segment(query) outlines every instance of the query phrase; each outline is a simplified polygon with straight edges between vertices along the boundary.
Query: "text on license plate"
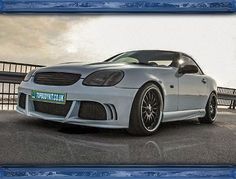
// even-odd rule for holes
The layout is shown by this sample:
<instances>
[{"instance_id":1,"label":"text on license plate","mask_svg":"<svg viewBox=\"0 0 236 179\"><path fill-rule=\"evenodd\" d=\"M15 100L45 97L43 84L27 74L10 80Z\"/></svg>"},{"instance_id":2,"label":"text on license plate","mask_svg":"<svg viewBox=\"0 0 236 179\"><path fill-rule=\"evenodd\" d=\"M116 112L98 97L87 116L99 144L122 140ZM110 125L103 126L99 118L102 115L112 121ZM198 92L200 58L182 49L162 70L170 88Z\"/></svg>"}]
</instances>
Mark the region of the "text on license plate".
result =
<instances>
[{"instance_id":1,"label":"text on license plate","mask_svg":"<svg viewBox=\"0 0 236 179\"><path fill-rule=\"evenodd\" d=\"M41 101L54 103L65 104L66 100L66 94L64 93L60 93L48 92L42 91L32 90L31 96L33 100L36 100Z\"/></svg>"}]
</instances>

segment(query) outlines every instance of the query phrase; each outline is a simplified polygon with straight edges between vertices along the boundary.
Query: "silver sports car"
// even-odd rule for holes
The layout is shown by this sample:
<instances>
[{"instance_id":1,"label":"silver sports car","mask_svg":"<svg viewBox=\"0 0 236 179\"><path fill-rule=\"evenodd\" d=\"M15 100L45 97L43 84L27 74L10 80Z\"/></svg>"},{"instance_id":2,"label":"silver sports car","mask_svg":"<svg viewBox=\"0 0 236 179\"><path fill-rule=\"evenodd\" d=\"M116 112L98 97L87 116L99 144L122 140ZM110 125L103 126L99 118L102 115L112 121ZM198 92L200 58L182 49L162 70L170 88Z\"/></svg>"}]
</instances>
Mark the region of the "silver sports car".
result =
<instances>
[{"instance_id":1,"label":"silver sports car","mask_svg":"<svg viewBox=\"0 0 236 179\"><path fill-rule=\"evenodd\" d=\"M156 132L161 122L165 122L196 118L203 123L213 123L217 113L217 96L216 92L217 88L215 80L204 74L202 70L190 56L184 53L171 51L151 50L140 50L127 52L116 55L103 62L84 65L73 63L61 64L54 66L41 68L28 73L19 87L19 98L17 107L17 111L26 115L59 122L104 128L126 128L131 134L140 135L149 135Z\"/></svg>"}]
</instances>

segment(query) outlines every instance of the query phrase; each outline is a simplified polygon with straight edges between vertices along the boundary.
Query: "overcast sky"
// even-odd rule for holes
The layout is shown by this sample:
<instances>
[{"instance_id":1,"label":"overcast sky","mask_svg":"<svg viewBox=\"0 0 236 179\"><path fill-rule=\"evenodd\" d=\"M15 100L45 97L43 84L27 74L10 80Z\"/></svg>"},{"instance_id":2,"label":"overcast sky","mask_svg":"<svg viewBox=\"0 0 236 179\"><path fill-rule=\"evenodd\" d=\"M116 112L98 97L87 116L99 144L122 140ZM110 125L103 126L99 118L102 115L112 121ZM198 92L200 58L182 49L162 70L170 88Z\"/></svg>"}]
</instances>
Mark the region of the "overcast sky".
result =
<instances>
[{"instance_id":1,"label":"overcast sky","mask_svg":"<svg viewBox=\"0 0 236 179\"><path fill-rule=\"evenodd\" d=\"M157 49L181 51L193 56L202 68L205 73L210 75L216 79L219 86L232 87L236 88L236 16L232 15L210 15L196 15L192 16L188 15L129 15L94 15L90 16L74 15L55 15L29 16L0 15L0 60L48 65L59 63L72 61L89 62L103 61L114 54L129 50L144 49Z\"/></svg>"}]
</instances>

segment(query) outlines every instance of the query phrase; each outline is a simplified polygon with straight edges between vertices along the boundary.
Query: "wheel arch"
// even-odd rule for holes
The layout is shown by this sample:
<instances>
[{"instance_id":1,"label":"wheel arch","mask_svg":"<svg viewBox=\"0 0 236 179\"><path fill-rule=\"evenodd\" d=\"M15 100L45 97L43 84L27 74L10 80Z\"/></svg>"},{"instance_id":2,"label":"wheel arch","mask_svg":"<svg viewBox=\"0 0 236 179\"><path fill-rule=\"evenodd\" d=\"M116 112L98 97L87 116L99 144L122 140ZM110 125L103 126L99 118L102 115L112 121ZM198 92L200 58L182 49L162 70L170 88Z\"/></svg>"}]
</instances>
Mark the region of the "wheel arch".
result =
<instances>
[{"instance_id":1,"label":"wheel arch","mask_svg":"<svg viewBox=\"0 0 236 179\"><path fill-rule=\"evenodd\" d=\"M165 92L162 85L158 82L154 80L150 80L146 82L139 88L141 88L145 85L149 83L151 83L157 86L159 89L162 95L163 103L163 108L165 105Z\"/></svg>"},{"instance_id":2,"label":"wheel arch","mask_svg":"<svg viewBox=\"0 0 236 179\"><path fill-rule=\"evenodd\" d=\"M165 93L163 88L159 82L152 80L147 82L148 83L152 83L155 84L160 90L164 101L164 97Z\"/></svg>"},{"instance_id":3,"label":"wheel arch","mask_svg":"<svg viewBox=\"0 0 236 179\"><path fill-rule=\"evenodd\" d=\"M217 91L215 90L214 90L210 93L215 93L213 94L217 95Z\"/></svg>"},{"instance_id":4,"label":"wheel arch","mask_svg":"<svg viewBox=\"0 0 236 179\"><path fill-rule=\"evenodd\" d=\"M212 90L209 94L207 99L209 99L210 96L213 92L217 97L217 91L216 90Z\"/></svg>"}]
</instances>

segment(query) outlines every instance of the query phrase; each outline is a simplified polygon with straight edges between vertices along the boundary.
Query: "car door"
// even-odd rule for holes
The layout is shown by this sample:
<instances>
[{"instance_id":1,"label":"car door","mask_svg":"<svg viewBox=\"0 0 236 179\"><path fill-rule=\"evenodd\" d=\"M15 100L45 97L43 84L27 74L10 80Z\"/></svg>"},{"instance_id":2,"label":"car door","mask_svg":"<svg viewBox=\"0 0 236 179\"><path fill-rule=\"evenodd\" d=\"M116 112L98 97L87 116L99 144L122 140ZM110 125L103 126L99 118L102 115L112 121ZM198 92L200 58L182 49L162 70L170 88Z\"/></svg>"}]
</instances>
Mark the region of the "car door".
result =
<instances>
[{"instance_id":1,"label":"car door","mask_svg":"<svg viewBox=\"0 0 236 179\"><path fill-rule=\"evenodd\" d=\"M205 101L207 93L207 80L201 69L199 67L191 57L185 55L181 55L180 60L180 67L182 67L186 65L194 65L198 68L198 72L196 73L192 73L178 74L179 86L178 111L188 110L201 109L205 108Z\"/></svg>"},{"instance_id":2,"label":"car door","mask_svg":"<svg viewBox=\"0 0 236 179\"><path fill-rule=\"evenodd\" d=\"M164 80L162 82L165 87L165 103L164 110L165 112L169 112L178 111L178 79L176 77L177 68L173 68L173 67L169 69L164 73L163 71L162 75L164 76ZM159 76L161 75L156 75Z\"/></svg>"}]
</instances>

